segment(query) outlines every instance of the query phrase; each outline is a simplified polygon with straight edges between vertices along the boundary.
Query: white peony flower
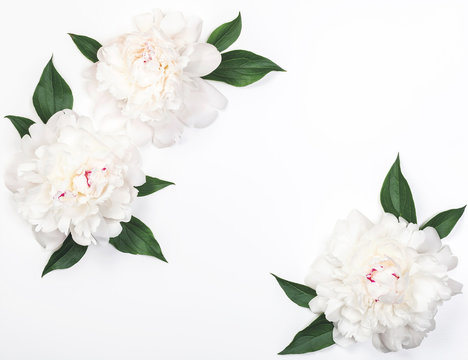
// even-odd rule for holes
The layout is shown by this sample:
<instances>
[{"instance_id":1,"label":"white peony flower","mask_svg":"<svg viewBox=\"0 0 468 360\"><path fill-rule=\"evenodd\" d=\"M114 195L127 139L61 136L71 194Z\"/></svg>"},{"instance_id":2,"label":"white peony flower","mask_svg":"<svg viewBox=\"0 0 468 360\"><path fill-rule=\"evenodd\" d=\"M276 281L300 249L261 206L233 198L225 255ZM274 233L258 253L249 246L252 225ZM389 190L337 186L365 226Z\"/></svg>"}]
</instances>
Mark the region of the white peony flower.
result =
<instances>
[{"instance_id":1,"label":"white peony flower","mask_svg":"<svg viewBox=\"0 0 468 360\"><path fill-rule=\"evenodd\" d=\"M113 123L102 122L103 128L97 130L89 118L79 116L71 110L57 112L46 124L36 123L29 128L30 136L24 136L21 141L22 151L15 157L6 177L7 185L14 195L19 211L33 227L37 240L45 247L53 251L61 245L69 233L78 244L87 245L95 242L95 238L107 238L117 236L121 231L120 221L130 221L131 215L131 204L138 194L135 187L145 183L145 176L141 171L139 154L124 131L118 131L118 119Z\"/></svg>"},{"instance_id":2,"label":"white peony flower","mask_svg":"<svg viewBox=\"0 0 468 360\"><path fill-rule=\"evenodd\" d=\"M317 295L309 304L311 310L316 313L325 313L326 318L334 324L333 338L337 344L344 345L371 339L375 347L384 352L413 348L419 345L428 332L434 329L435 325L434 317L440 304L461 291L462 285L449 278L447 272L457 266L457 258L453 256L448 246L443 246L435 229L429 227L420 231L417 225L411 224L390 214L384 214L379 222L374 224L358 212L354 210L346 220L338 222L324 254L318 258L311 268L305 283L316 290Z\"/></svg>"},{"instance_id":3,"label":"white peony flower","mask_svg":"<svg viewBox=\"0 0 468 360\"><path fill-rule=\"evenodd\" d=\"M97 90L112 97L124 115L130 118L129 125L132 129L138 128L141 134L140 138L152 133L154 145L162 147L174 144L182 134L183 125L200 128L211 124L217 116L218 110L226 105L226 98L201 77L210 73L217 68L221 61L221 56L218 50L211 44L199 42L202 22L198 18L185 18L180 12L163 13L157 9L154 13L141 15L136 18L137 31L119 36L98 50L98 61L92 74ZM140 120L145 124L134 124Z\"/></svg>"}]
</instances>

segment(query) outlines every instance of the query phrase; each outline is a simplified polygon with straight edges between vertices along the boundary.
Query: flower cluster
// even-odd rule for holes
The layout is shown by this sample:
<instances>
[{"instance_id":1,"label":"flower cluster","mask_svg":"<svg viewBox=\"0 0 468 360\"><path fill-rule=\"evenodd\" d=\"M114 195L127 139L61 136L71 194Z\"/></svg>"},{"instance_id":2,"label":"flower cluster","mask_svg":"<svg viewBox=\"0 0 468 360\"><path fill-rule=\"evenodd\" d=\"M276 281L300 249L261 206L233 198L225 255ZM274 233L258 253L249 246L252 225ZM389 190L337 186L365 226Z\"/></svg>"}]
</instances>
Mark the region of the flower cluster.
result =
<instances>
[{"instance_id":1,"label":"flower cluster","mask_svg":"<svg viewBox=\"0 0 468 360\"><path fill-rule=\"evenodd\" d=\"M334 323L333 340L340 345L346 345L371 339L375 347L384 352L413 348L419 345L429 331L433 330L435 326L434 316L442 302L461 292L461 284L448 277L448 271L453 269L457 263L457 258L453 256L448 245L442 245L438 232L430 226L420 231L417 225L408 223L403 218L397 219L393 214L384 214L379 222L374 224L355 210L343 221L338 222L328 244L326 251L315 261L306 279L306 284L316 290L317 296L310 301L310 309L317 314L324 313L327 319Z\"/></svg>"},{"instance_id":2,"label":"flower cluster","mask_svg":"<svg viewBox=\"0 0 468 360\"><path fill-rule=\"evenodd\" d=\"M141 15L136 18L137 31L117 37L100 48L97 53L98 60L91 77L92 83L97 90L111 96L117 103L123 114L129 118L129 122L141 121L140 127L146 132L152 133L153 143L161 147L172 145L178 140L183 130L183 126L204 127L213 122L217 115L217 110L223 108L228 100L202 77L214 71L221 62L221 55L215 46L199 41L202 24L199 18L186 18L180 12L163 13L157 9L155 12Z\"/></svg>"},{"instance_id":3,"label":"flower cluster","mask_svg":"<svg viewBox=\"0 0 468 360\"><path fill-rule=\"evenodd\" d=\"M339 221L327 243L326 248L313 264L305 280L306 285L298 284L276 277L279 284L291 300L302 307L306 307L319 316L307 328L298 333L293 340L280 354L295 354L317 351L336 343L343 346L370 340L377 349L383 352L391 352L418 347L428 333L435 329L435 316L440 305L462 291L462 285L449 277L448 272L456 267L457 259L452 253L448 245L444 245L441 240L449 234L463 214L466 207L447 210L438 214L422 225L417 225L416 209L409 185L402 173L399 155L385 178L380 194L383 215L377 223L373 223L357 211L352 211L346 220Z\"/></svg>"},{"instance_id":4,"label":"flower cluster","mask_svg":"<svg viewBox=\"0 0 468 360\"><path fill-rule=\"evenodd\" d=\"M18 205L18 210L33 227L37 240L45 247L51 250L56 250L70 233L75 242L82 245L94 243L96 238L107 238L117 236L122 229L120 223L129 221L131 217L131 205L139 192L134 188L145 183L145 177L140 168L140 155L124 132L100 131L90 118L80 116L70 110L63 110L52 116L46 124L36 123L29 128L30 136L24 136L21 141L21 152L16 155L7 174L7 185L13 193Z\"/></svg>"},{"instance_id":5,"label":"flower cluster","mask_svg":"<svg viewBox=\"0 0 468 360\"><path fill-rule=\"evenodd\" d=\"M166 262L161 249L152 232L143 222L132 215L132 204L137 196L145 196L169 186L171 182L144 175L140 169L140 156L136 147L152 139L154 144L160 147L172 145L179 139L185 126L200 128L211 124L228 100L205 79L222 81L238 86L244 86L259 80L270 71L284 71L268 59L248 51L238 50L221 54L241 35L241 16L215 29L206 42L200 41L201 19L188 17L179 12L156 11L136 17L136 30L110 40L103 46L98 41L83 35L69 34L82 54L94 63L87 72L88 87L93 105L92 119L78 115L72 111L74 99L71 89L56 69L51 59L44 69L33 96L33 103L42 124L21 116L7 115L21 136L21 152L16 155L6 177L7 186L13 193L20 213L32 226L37 239L45 248L54 251L42 274L72 266L85 254L87 246L101 239L106 239L118 250L127 253L149 255Z\"/></svg>"}]
</instances>

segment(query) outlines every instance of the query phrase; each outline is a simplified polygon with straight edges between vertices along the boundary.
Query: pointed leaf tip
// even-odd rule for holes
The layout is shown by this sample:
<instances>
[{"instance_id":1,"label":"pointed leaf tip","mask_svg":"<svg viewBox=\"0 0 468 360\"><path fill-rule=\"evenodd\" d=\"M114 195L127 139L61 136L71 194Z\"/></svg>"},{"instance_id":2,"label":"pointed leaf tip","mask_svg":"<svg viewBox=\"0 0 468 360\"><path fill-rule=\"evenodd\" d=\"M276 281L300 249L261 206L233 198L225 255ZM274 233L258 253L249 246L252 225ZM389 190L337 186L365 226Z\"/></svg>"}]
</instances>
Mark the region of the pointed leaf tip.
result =
<instances>
[{"instance_id":1,"label":"pointed leaf tip","mask_svg":"<svg viewBox=\"0 0 468 360\"><path fill-rule=\"evenodd\" d=\"M279 277L274 274L272 274L289 299L298 305L302 307L309 308L309 303L316 295L316 291L308 286L296 283L283 279Z\"/></svg>"},{"instance_id":2,"label":"pointed leaf tip","mask_svg":"<svg viewBox=\"0 0 468 360\"><path fill-rule=\"evenodd\" d=\"M72 40L74 42L78 49L86 58L95 63L98 62L98 55L97 57L98 50L103 46L99 42L92 38L83 35L79 35L71 33L68 33Z\"/></svg>"},{"instance_id":3,"label":"pointed leaf tip","mask_svg":"<svg viewBox=\"0 0 468 360\"><path fill-rule=\"evenodd\" d=\"M422 226L421 225L421 230L427 227L432 227L438 232L440 239L444 238L449 235L463 214L466 208L466 205L456 209L452 209L442 212L438 214L428 221Z\"/></svg>"},{"instance_id":4,"label":"pointed leaf tip","mask_svg":"<svg viewBox=\"0 0 468 360\"><path fill-rule=\"evenodd\" d=\"M207 41L207 43L214 45L220 53L229 47L237 40L240 35L242 28L242 24L241 13L239 12L237 17L232 21L221 25L212 32Z\"/></svg>"}]
</instances>

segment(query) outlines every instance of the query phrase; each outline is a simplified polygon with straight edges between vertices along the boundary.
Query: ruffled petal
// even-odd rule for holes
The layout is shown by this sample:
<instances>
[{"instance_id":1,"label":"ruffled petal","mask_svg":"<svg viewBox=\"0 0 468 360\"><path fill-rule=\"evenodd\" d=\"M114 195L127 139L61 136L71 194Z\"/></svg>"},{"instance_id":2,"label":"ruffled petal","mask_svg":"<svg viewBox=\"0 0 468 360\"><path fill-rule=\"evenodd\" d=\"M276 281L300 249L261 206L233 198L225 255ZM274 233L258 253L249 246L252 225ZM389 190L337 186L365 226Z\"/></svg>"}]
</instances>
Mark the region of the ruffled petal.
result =
<instances>
[{"instance_id":1,"label":"ruffled petal","mask_svg":"<svg viewBox=\"0 0 468 360\"><path fill-rule=\"evenodd\" d=\"M65 240L67 236L59 231L58 230L49 232L38 231L40 232L34 231L35 237L39 244L44 248L49 251L54 251L58 249L62 245Z\"/></svg>"},{"instance_id":2,"label":"ruffled petal","mask_svg":"<svg viewBox=\"0 0 468 360\"><path fill-rule=\"evenodd\" d=\"M183 132L183 125L174 117L164 121L155 121L150 125L154 128L153 137L153 142L156 146L161 148L166 147L173 145L179 141Z\"/></svg>"}]
</instances>

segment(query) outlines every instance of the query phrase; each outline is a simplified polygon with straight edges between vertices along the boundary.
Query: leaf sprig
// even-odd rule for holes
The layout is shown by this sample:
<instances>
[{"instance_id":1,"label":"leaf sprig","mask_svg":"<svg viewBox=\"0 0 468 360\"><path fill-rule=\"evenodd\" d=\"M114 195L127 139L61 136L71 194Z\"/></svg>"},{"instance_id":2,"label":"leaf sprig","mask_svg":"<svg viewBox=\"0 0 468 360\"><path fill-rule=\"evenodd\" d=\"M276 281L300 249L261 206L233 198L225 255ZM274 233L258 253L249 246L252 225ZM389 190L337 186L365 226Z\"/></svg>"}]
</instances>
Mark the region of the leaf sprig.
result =
<instances>
[{"instance_id":1,"label":"leaf sprig","mask_svg":"<svg viewBox=\"0 0 468 360\"><path fill-rule=\"evenodd\" d=\"M269 59L246 50L235 50L222 53L222 60L219 66L211 73L203 77L205 79L223 82L238 87L243 87L251 84L261 79L270 72L275 71L286 71L280 67ZM241 32L242 26L242 21L240 11L237 18L216 28L208 38L207 42L217 47L220 52L224 51L234 43L238 38Z\"/></svg>"}]
</instances>

